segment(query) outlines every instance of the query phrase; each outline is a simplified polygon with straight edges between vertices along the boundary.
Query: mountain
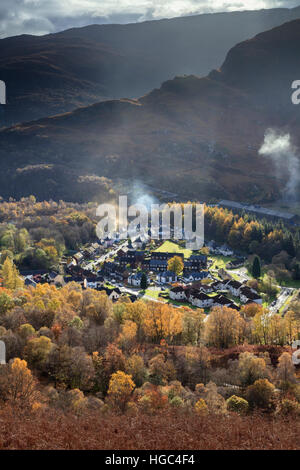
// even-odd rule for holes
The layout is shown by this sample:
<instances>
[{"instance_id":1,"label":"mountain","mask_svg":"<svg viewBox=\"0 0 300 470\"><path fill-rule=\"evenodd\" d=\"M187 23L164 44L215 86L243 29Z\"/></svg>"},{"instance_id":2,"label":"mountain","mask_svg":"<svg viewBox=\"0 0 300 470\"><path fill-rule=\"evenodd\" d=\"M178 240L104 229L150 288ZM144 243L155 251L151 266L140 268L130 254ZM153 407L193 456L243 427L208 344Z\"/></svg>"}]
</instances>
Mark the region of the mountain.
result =
<instances>
[{"instance_id":1,"label":"mountain","mask_svg":"<svg viewBox=\"0 0 300 470\"><path fill-rule=\"evenodd\" d=\"M21 122L65 112L106 99L114 99L123 97L134 98L142 95L177 75L190 74L205 75L218 66L223 61L227 51L237 43L264 31L294 19L300 18L300 7L292 9L281 9L209 14L124 25L94 25L41 36L24 35L0 40L0 78L7 83L8 103L6 107L6 125Z\"/></svg>"},{"instance_id":2,"label":"mountain","mask_svg":"<svg viewBox=\"0 0 300 470\"><path fill-rule=\"evenodd\" d=\"M67 113L15 126L0 132L0 154L1 162L0 185L2 197L27 195L33 193L40 197L71 200L86 200L106 194L112 189L119 178L126 180L129 188L136 182L146 183L156 188L174 192L182 199L212 200L216 198L236 199L261 202L273 200L279 197L288 176L283 171L279 178L276 169L267 157L259 155L258 151L263 141L266 129L270 127L290 132L295 144L299 145L299 107L291 103L291 83L300 76L299 50L300 46L300 20L295 20L239 44L230 50L221 68L202 78L194 76L180 77L164 82L161 87L138 99L126 99L105 101Z\"/></svg>"}]
</instances>

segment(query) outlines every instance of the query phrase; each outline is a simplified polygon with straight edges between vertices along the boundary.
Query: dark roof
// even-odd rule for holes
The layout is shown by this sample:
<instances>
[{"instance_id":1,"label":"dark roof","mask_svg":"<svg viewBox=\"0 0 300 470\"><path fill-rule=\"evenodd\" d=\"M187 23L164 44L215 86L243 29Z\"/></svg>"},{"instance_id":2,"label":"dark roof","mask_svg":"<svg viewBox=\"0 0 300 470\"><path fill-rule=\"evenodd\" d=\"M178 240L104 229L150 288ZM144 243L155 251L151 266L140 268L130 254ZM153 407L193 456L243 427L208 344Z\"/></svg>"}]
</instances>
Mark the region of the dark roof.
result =
<instances>
[{"instance_id":1,"label":"dark roof","mask_svg":"<svg viewBox=\"0 0 300 470\"><path fill-rule=\"evenodd\" d=\"M227 305L231 303L232 303L228 298L222 295L218 295L215 297L213 297L214 302L222 305Z\"/></svg>"},{"instance_id":2,"label":"dark roof","mask_svg":"<svg viewBox=\"0 0 300 470\"><path fill-rule=\"evenodd\" d=\"M234 280L230 280L227 284L229 286L233 287L234 289L238 289L243 285L238 281Z\"/></svg>"},{"instance_id":3,"label":"dark roof","mask_svg":"<svg viewBox=\"0 0 300 470\"><path fill-rule=\"evenodd\" d=\"M205 279L207 276L208 278L209 272L203 271L199 272L190 272L183 274L188 277L189 277L193 276L192 277L200 279Z\"/></svg>"},{"instance_id":4,"label":"dark roof","mask_svg":"<svg viewBox=\"0 0 300 470\"><path fill-rule=\"evenodd\" d=\"M181 292L185 290L183 287L184 286L177 286L172 288L169 290L175 293L178 292Z\"/></svg>"},{"instance_id":5,"label":"dark roof","mask_svg":"<svg viewBox=\"0 0 300 470\"><path fill-rule=\"evenodd\" d=\"M200 292L196 292L198 293L192 293L191 296L200 300L209 300L210 298L210 297L206 295L207 294Z\"/></svg>"},{"instance_id":6,"label":"dark roof","mask_svg":"<svg viewBox=\"0 0 300 470\"><path fill-rule=\"evenodd\" d=\"M205 255L201 255L202 254L198 255L191 255L189 259L189 261L193 261L206 262L207 260L207 256Z\"/></svg>"},{"instance_id":7,"label":"dark roof","mask_svg":"<svg viewBox=\"0 0 300 470\"><path fill-rule=\"evenodd\" d=\"M177 275L173 272L168 270L166 271L165 271L161 273L160 272L160 276L171 277L175 278L176 276Z\"/></svg>"},{"instance_id":8,"label":"dark roof","mask_svg":"<svg viewBox=\"0 0 300 470\"><path fill-rule=\"evenodd\" d=\"M152 252L151 256L157 258L172 258L176 256L183 258L184 257L184 253L164 252L154 251L156 252Z\"/></svg>"}]
</instances>

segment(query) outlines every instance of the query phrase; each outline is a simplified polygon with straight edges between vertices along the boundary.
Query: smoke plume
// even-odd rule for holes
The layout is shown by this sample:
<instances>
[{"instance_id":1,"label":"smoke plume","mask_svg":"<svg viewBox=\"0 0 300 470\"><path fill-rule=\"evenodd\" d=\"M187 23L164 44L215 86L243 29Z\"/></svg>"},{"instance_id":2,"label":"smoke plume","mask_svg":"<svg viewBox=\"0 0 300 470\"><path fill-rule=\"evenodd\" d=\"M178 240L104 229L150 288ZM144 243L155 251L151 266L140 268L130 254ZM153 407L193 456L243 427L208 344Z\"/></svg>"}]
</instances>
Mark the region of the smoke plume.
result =
<instances>
[{"instance_id":1,"label":"smoke plume","mask_svg":"<svg viewBox=\"0 0 300 470\"><path fill-rule=\"evenodd\" d=\"M268 129L265 134L264 141L259 151L259 154L270 158L273 162L277 170L277 176L282 178L282 174L287 173L288 179L287 183L283 191L283 198L289 200L297 200L297 191L300 180L300 167L298 151L292 142L290 133L282 134L273 129Z\"/></svg>"}]
</instances>

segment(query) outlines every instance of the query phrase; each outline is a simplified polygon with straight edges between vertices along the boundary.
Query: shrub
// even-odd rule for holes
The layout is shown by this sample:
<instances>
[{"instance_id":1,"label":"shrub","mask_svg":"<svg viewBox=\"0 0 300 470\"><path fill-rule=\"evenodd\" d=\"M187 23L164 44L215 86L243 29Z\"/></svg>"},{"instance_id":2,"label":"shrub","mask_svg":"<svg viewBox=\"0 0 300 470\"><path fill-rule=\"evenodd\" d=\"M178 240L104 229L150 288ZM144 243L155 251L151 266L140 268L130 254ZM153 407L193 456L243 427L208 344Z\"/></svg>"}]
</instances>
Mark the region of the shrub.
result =
<instances>
[{"instance_id":1,"label":"shrub","mask_svg":"<svg viewBox=\"0 0 300 470\"><path fill-rule=\"evenodd\" d=\"M288 399L284 399L281 403L279 409L279 413L285 415L285 416L288 415L300 416L300 404L293 400Z\"/></svg>"},{"instance_id":2,"label":"shrub","mask_svg":"<svg viewBox=\"0 0 300 470\"><path fill-rule=\"evenodd\" d=\"M196 402L195 406L195 410L198 415L202 416L206 416L208 413L208 408L206 403L204 399L200 399Z\"/></svg>"},{"instance_id":3,"label":"shrub","mask_svg":"<svg viewBox=\"0 0 300 470\"><path fill-rule=\"evenodd\" d=\"M244 399L235 395L232 395L231 397L227 399L226 403L228 411L232 411L241 414L246 414L249 408L249 403Z\"/></svg>"},{"instance_id":4,"label":"shrub","mask_svg":"<svg viewBox=\"0 0 300 470\"><path fill-rule=\"evenodd\" d=\"M171 406L175 407L176 408L180 408L184 406L184 402L183 401L179 396L176 396L172 398L170 402Z\"/></svg>"},{"instance_id":5,"label":"shrub","mask_svg":"<svg viewBox=\"0 0 300 470\"><path fill-rule=\"evenodd\" d=\"M275 389L274 385L270 383L267 379L259 379L252 385L247 388L247 393L246 393L249 404L252 409L256 407L264 409L268 409L270 410L274 408L274 404L273 400L274 396L274 389Z\"/></svg>"}]
</instances>

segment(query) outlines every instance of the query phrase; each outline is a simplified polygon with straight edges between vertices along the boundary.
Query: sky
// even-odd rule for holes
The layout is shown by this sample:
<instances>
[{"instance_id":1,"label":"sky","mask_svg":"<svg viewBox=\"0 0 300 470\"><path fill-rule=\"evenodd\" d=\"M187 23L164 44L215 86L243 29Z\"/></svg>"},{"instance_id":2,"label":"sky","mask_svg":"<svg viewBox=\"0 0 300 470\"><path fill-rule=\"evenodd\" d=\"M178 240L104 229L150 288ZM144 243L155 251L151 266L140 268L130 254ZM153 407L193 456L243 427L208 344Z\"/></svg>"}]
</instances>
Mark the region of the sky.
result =
<instances>
[{"instance_id":1,"label":"sky","mask_svg":"<svg viewBox=\"0 0 300 470\"><path fill-rule=\"evenodd\" d=\"M0 38L22 34L45 34L71 28L90 24L127 23L166 18L224 11L247 10L281 7L291 8L300 5L300 0L0 0Z\"/></svg>"}]
</instances>

